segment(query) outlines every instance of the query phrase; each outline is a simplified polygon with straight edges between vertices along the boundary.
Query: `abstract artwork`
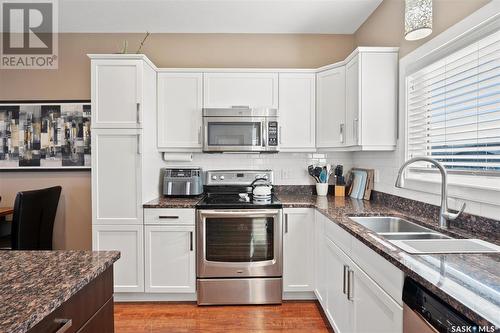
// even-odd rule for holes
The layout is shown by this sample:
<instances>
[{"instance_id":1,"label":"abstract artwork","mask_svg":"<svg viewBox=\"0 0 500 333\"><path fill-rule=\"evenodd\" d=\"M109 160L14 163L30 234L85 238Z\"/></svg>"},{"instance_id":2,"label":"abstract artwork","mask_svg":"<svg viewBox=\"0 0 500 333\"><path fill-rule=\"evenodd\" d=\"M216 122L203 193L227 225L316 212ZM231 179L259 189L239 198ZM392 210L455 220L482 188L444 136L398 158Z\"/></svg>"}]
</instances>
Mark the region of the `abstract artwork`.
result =
<instances>
[{"instance_id":1,"label":"abstract artwork","mask_svg":"<svg viewBox=\"0 0 500 333\"><path fill-rule=\"evenodd\" d=\"M0 169L73 169L90 168L91 144L90 128L91 124L91 107L90 102L63 102L59 103L46 102L42 103L0 103Z\"/></svg>"}]
</instances>

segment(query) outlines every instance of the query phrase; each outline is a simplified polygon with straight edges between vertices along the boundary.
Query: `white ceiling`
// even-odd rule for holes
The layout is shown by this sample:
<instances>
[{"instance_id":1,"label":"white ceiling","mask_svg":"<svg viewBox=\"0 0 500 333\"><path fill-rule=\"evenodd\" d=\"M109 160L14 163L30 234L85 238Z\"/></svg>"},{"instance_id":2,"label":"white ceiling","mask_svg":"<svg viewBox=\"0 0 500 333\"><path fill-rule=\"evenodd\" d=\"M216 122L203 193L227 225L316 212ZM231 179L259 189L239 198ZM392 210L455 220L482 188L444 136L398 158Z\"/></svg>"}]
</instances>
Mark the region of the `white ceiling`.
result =
<instances>
[{"instance_id":1,"label":"white ceiling","mask_svg":"<svg viewBox=\"0 0 500 333\"><path fill-rule=\"evenodd\" d=\"M60 32L143 32L147 31L155 33L163 32L176 33L310 33L333 34L353 34L383 0L215 0L150 0L146 1L134 0L59 0L59 18Z\"/></svg>"}]
</instances>

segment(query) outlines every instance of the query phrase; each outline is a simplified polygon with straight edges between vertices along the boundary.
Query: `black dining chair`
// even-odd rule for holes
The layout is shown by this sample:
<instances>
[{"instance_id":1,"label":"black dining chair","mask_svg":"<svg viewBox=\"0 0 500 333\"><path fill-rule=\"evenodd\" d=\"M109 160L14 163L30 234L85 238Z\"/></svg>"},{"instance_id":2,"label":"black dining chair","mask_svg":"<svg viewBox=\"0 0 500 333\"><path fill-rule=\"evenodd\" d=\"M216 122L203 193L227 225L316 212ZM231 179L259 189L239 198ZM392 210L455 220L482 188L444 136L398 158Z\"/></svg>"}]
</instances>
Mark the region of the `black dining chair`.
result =
<instances>
[{"instance_id":1,"label":"black dining chair","mask_svg":"<svg viewBox=\"0 0 500 333\"><path fill-rule=\"evenodd\" d=\"M15 201L11 232L11 250L52 250L52 241L54 221L62 188L59 185L54 187L29 191L18 192Z\"/></svg>"}]
</instances>

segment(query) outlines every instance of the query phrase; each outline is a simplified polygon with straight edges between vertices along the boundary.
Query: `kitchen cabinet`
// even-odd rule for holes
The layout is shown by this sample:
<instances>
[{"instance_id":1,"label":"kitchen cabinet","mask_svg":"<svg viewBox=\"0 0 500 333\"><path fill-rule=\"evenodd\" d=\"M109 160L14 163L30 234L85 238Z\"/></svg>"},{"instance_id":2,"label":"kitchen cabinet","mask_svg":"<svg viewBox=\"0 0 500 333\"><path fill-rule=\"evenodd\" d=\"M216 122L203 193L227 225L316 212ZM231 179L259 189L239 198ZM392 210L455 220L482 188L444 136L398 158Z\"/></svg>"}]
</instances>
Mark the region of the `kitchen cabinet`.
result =
<instances>
[{"instance_id":1,"label":"kitchen cabinet","mask_svg":"<svg viewBox=\"0 0 500 333\"><path fill-rule=\"evenodd\" d=\"M324 229L326 217L317 211L315 211L315 226L314 249L314 291L317 298L322 307L325 309L327 308L326 302L327 298L327 275L326 268L327 270L326 259L326 244L324 234Z\"/></svg>"},{"instance_id":2,"label":"kitchen cabinet","mask_svg":"<svg viewBox=\"0 0 500 333\"><path fill-rule=\"evenodd\" d=\"M318 149L325 148L337 148L345 146L346 103L345 92L345 66L341 65L321 72L317 74L317 99L316 122L316 145Z\"/></svg>"},{"instance_id":3,"label":"kitchen cabinet","mask_svg":"<svg viewBox=\"0 0 500 333\"><path fill-rule=\"evenodd\" d=\"M93 59L91 65L92 128L142 128L142 118L143 60L137 59L125 59L118 58L114 59Z\"/></svg>"},{"instance_id":4,"label":"kitchen cabinet","mask_svg":"<svg viewBox=\"0 0 500 333\"><path fill-rule=\"evenodd\" d=\"M345 92L346 108L346 123L345 127L346 139L345 145L354 148L351 150L395 150L397 135L398 62L398 55L397 48L365 48L361 47L352 53L346 61L346 88Z\"/></svg>"},{"instance_id":5,"label":"kitchen cabinet","mask_svg":"<svg viewBox=\"0 0 500 333\"><path fill-rule=\"evenodd\" d=\"M203 73L158 73L158 104L157 108L158 130L157 146L160 151L180 151L201 150L202 146L202 118L203 96Z\"/></svg>"},{"instance_id":6,"label":"kitchen cabinet","mask_svg":"<svg viewBox=\"0 0 500 333\"><path fill-rule=\"evenodd\" d=\"M145 288L146 292L179 293L193 293L196 291L195 238L195 225L145 225L145 278L146 284Z\"/></svg>"},{"instance_id":7,"label":"kitchen cabinet","mask_svg":"<svg viewBox=\"0 0 500 333\"><path fill-rule=\"evenodd\" d=\"M136 129L93 129L92 134L92 198L93 224L142 224L142 202L141 195L142 191L141 154L142 149L141 136L141 131Z\"/></svg>"},{"instance_id":8,"label":"kitchen cabinet","mask_svg":"<svg viewBox=\"0 0 500 333\"><path fill-rule=\"evenodd\" d=\"M144 292L144 261L143 240L144 236L143 231L144 225L93 225L92 249L96 251L113 250L120 251L120 258L114 265L114 292Z\"/></svg>"},{"instance_id":9,"label":"kitchen cabinet","mask_svg":"<svg viewBox=\"0 0 500 333\"><path fill-rule=\"evenodd\" d=\"M316 78L314 73L279 73L279 110L280 114L279 141L281 151L315 151L315 126L316 93L315 82Z\"/></svg>"},{"instance_id":10,"label":"kitchen cabinet","mask_svg":"<svg viewBox=\"0 0 500 333\"><path fill-rule=\"evenodd\" d=\"M206 108L226 108L234 106L247 106L251 108L258 108L262 107L269 108L278 108L278 73L240 72L231 72L216 73L210 72L204 73L203 88L203 106Z\"/></svg>"},{"instance_id":11,"label":"kitchen cabinet","mask_svg":"<svg viewBox=\"0 0 500 333\"><path fill-rule=\"evenodd\" d=\"M401 271L350 235L350 234L321 214L316 212L316 233L317 237L315 242L317 266L315 265L316 282L315 291L328 319L335 331L340 333L349 332L363 333L368 332L381 332L402 333L402 316L401 289L396 293L393 288L402 288L403 275ZM322 252L323 256L317 257Z\"/></svg>"},{"instance_id":12,"label":"kitchen cabinet","mask_svg":"<svg viewBox=\"0 0 500 333\"><path fill-rule=\"evenodd\" d=\"M285 292L290 292L299 291L301 292L314 290L314 261L310 259L314 257L314 210L307 208L296 208L294 209L284 209L283 248L283 255L284 259L283 270L283 288Z\"/></svg>"}]
</instances>

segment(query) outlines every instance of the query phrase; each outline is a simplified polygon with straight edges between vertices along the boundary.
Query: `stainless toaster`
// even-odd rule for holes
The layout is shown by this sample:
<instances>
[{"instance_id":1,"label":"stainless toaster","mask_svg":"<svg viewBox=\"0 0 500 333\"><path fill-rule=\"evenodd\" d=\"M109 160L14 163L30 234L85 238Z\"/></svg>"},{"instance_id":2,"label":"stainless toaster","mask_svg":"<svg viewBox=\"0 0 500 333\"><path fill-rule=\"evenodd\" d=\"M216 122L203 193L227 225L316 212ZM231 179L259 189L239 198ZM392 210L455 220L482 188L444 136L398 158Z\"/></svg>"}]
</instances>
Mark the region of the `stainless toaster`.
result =
<instances>
[{"instance_id":1,"label":"stainless toaster","mask_svg":"<svg viewBox=\"0 0 500 333\"><path fill-rule=\"evenodd\" d=\"M163 168L163 195L168 196L195 196L203 193L203 187L202 172L201 168L195 167L191 168Z\"/></svg>"}]
</instances>

